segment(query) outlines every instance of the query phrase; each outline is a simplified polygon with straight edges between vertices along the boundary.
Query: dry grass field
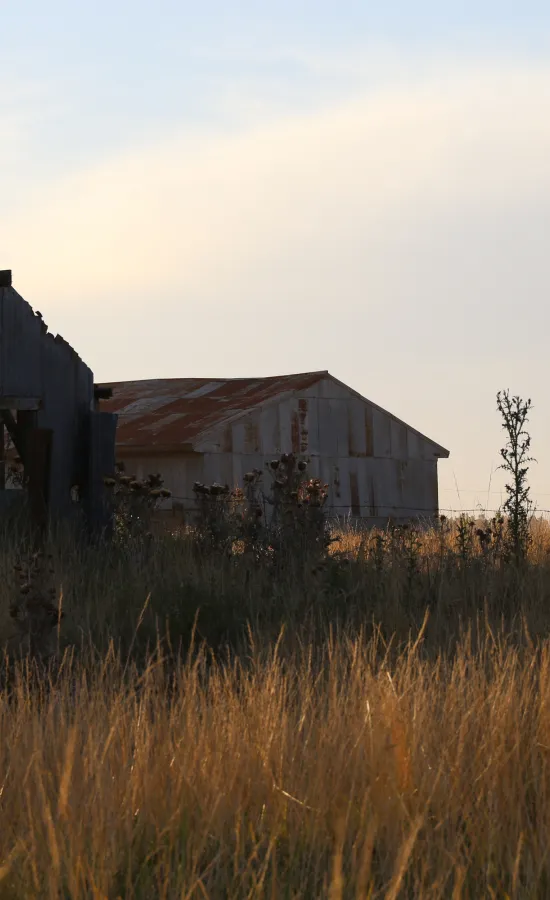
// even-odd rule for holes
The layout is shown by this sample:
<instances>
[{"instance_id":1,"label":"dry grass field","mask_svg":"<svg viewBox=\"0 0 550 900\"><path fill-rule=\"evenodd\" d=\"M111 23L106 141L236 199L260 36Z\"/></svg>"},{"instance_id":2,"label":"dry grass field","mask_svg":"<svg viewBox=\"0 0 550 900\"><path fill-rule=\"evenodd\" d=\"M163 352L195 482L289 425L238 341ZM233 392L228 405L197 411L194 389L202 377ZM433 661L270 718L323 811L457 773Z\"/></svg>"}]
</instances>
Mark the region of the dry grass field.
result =
<instances>
[{"instance_id":1,"label":"dry grass field","mask_svg":"<svg viewBox=\"0 0 550 900\"><path fill-rule=\"evenodd\" d=\"M66 616L58 633L59 651L46 676L27 661L5 664L0 704L0 898L255 898L544 898L550 896L550 532L545 522L534 522L529 563L521 571L503 563L477 535L478 522L460 537L455 522L419 535L405 532L398 537L345 533L330 560L318 570L291 570L276 579L265 565L253 564L242 554L222 558L197 556L191 537L163 537L144 548L83 548L64 535L52 542L57 588ZM4 541L0 562L6 610L18 541ZM0 627L9 636L8 616Z\"/></svg>"}]
</instances>

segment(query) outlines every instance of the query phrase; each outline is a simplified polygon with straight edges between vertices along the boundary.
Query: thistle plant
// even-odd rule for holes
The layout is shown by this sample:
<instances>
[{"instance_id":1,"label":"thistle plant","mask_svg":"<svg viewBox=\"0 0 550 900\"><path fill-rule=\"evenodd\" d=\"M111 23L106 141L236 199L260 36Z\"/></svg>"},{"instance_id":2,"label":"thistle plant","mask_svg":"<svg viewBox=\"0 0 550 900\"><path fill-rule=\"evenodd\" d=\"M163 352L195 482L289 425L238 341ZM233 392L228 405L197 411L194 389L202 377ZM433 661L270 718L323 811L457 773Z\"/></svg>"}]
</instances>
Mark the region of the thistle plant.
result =
<instances>
[{"instance_id":1,"label":"thistle plant","mask_svg":"<svg viewBox=\"0 0 550 900\"><path fill-rule=\"evenodd\" d=\"M195 514L195 526L196 546L201 551L221 551L230 553L234 542L239 539L240 535L238 516L238 510L243 506L245 498L243 492L238 489L232 491L228 485L222 485L216 482L209 486L197 481L193 487L196 505Z\"/></svg>"},{"instance_id":2,"label":"thistle plant","mask_svg":"<svg viewBox=\"0 0 550 900\"><path fill-rule=\"evenodd\" d=\"M508 474L510 480L505 486L507 497L502 509L508 518L505 549L508 557L519 563L525 561L530 540L529 529L529 521L534 508L529 494L530 490L527 482L528 464L534 460L530 455L531 438L525 427L532 407L530 399L524 400L518 396L510 396L509 390L497 392L497 408L502 418L502 426L507 436L507 442L500 452L503 462L500 467Z\"/></svg>"},{"instance_id":3,"label":"thistle plant","mask_svg":"<svg viewBox=\"0 0 550 900\"><path fill-rule=\"evenodd\" d=\"M307 473L308 464L306 460L299 459L292 453L283 453L280 457L273 460L267 465L272 481L271 494L265 498L273 511L270 524L270 538L273 548L280 560L298 556L302 561L305 556L311 563L324 558L332 541L325 512L325 508L328 497L328 485L317 478L308 478Z\"/></svg>"},{"instance_id":4,"label":"thistle plant","mask_svg":"<svg viewBox=\"0 0 550 900\"><path fill-rule=\"evenodd\" d=\"M110 495L110 501L113 511L115 539L119 542L123 542L130 538L141 538L148 532L154 511L160 506L161 502L171 496L171 492L164 487L164 482L160 473L150 474L143 480L138 479L135 475L127 475L124 462L117 462L114 477L104 477L104 484Z\"/></svg>"},{"instance_id":5,"label":"thistle plant","mask_svg":"<svg viewBox=\"0 0 550 900\"><path fill-rule=\"evenodd\" d=\"M193 491L196 499L195 518L197 545L201 550L232 552L235 544L240 544L243 550L257 560L261 559L281 565L294 559L316 563L326 556L328 548L333 539L330 535L324 507L328 496L328 487L318 479L307 477L307 461L299 459L293 454L285 453L267 463L267 470L271 478L271 486L266 494L263 488L264 473L258 469L252 469L243 476L243 487L230 490L228 485L194 483Z\"/></svg>"},{"instance_id":6,"label":"thistle plant","mask_svg":"<svg viewBox=\"0 0 550 900\"><path fill-rule=\"evenodd\" d=\"M474 552L476 533L474 520L471 516L461 513L456 522L456 537L457 555L462 564L465 564L472 559Z\"/></svg>"}]
</instances>

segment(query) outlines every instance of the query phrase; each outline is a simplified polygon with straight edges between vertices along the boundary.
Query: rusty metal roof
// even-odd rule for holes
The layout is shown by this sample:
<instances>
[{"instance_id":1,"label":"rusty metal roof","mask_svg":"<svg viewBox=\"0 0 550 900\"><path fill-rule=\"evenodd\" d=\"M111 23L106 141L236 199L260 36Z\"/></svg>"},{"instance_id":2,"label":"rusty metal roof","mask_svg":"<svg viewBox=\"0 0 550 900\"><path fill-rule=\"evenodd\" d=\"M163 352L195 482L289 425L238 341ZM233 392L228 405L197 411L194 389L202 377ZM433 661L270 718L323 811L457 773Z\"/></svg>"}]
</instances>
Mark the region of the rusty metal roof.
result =
<instances>
[{"instance_id":1,"label":"rusty metal roof","mask_svg":"<svg viewBox=\"0 0 550 900\"><path fill-rule=\"evenodd\" d=\"M103 383L99 387L113 389L112 399L101 401L101 410L118 413L117 445L120 450L156 452L167 452L191 449L199 437L213 428L224 424L277 396L298 390L305 390L327 376L327 371L315 372L262 378L214 379L164 379Z\"/></svg>"}]
</instances>

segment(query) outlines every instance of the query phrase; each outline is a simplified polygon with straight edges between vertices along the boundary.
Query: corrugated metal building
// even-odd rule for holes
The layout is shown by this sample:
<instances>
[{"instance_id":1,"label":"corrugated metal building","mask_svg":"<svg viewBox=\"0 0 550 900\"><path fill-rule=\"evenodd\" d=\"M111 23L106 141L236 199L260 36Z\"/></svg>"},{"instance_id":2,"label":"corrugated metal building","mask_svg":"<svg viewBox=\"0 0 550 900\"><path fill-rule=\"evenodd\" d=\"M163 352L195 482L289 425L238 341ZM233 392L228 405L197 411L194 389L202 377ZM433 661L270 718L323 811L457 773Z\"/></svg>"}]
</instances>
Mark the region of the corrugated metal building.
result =
<instances>
[{"instance_id":1,"label":"corrugated metal building","mask_svg":"<svg viewBox=\"0 0 550 900\"><path fill-rule=\"evenodd\" d=\"M61 336L50 334L40 312L35 312L13 287L11 270L1 270L0 275L0 512L28 497L30 510L36 523L45 526L49 518L59 518L74 513L73 488L77 486L89 524L101 530L108 521L103 500L103 475L114 468L116 417L96 409L97 394L92 373L75 351ZM6 474L6 462L13 463L15 457L19 458L24 469L25 491L14 491Z\"/></svg>"},{"instance_id":2,"label":"corrugated metal building","mask_svg":"<svg viewBox=\"0 0 550 900\"><path fill-rule=\"evenodd\" d=\"M112 389L112 398L102 404L102 409L118 414L117 455L139 479L152 472L160 472L172 494L171 507L177 512L191 509L194 505L193 482L242 485L243 475L253 468L262 469L277 454L292 451L310 460L309 473L329 484L331 513L364 518L373 524L438 514L437 460L450 456L448 451L324 371L278 377L223 380L179 379L110 383L101 386Z\"/></svg>"}]
</instances>

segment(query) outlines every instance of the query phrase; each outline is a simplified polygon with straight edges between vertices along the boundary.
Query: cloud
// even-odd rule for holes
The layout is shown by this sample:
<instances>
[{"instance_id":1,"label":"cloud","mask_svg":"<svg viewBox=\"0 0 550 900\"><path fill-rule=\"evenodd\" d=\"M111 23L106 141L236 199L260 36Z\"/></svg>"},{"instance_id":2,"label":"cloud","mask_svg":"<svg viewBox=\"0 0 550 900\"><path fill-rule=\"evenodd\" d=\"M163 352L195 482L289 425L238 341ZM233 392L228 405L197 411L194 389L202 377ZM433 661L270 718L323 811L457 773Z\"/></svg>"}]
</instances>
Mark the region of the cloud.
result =
<instances>
[{"instance_id":1,"label":"cloud","mask_svg":"<svg viewBox=\"0 0 550 900\"><path fill-rule=\"evenodd\" d=\"M545 378L546 336L550 327L547 235L550 207L550 66L527 64L465 67L394 86L373 87L308 114L289 114L233 133L186 131L146 140L147 145L43 186L0 223L1 267L12 266L19 291L46 312L102 378L258 374L326 368L451 448L454 458L473 454L477 461L457 472L462 486L483 487L500 433L493 402L496 390L507 385L527 394ZM541 432L550 412L539 399Z\"/></svg>"},{"instance_id":2,"label":"cloud","mask_svg":"<svg viewBox=\"0 0 550 900\"><path fill-rule=\"evenodd\" d=\"M78 294L82 299L138 290L152 283L160 293L179 289L212 298L286 259L292 260L300 247L302 279L317 282L316 271L329 269L339 281L357 253L361 255L360 274L374 276L377 287L392 255L419 241L419 228L433 238L435 220L444 225L491 210L495 218L532 203L550 186L550 124L543 114L550 99L550 69L467 73L461 77L400 90L387 89L315 114L291 117L235 135L177 135L49 184L1 226L2 245L9 247L13 264L31 291L48 292L60 303Z\"/></svg>"}]
</instances>

